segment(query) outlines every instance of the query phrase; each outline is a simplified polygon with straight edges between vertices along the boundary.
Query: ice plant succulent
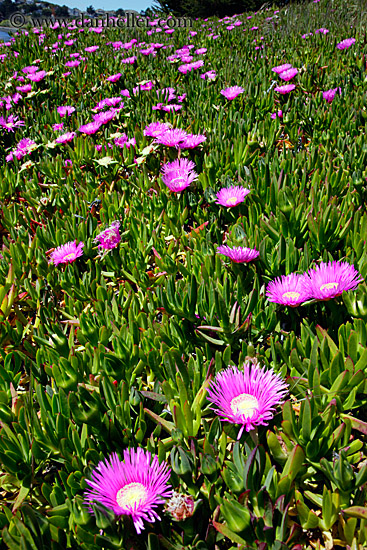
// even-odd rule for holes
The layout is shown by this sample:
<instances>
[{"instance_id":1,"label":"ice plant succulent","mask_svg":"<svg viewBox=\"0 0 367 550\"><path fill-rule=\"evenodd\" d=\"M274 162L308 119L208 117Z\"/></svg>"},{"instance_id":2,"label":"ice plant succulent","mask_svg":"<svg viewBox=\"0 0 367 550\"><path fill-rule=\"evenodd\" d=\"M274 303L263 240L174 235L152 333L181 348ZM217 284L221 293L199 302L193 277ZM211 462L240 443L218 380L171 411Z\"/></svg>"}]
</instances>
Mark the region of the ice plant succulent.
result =
<instances>
[{"instance_id":1,"label":"ice plant succulent","mask_svg":"<svg viewBox=\"0 0 367 550\"><path fill-rule=\"evenodd\" d=\"M216 203L228 207L233 207L240 203L242 203L247 195L250 193L250 190L245 188L241 186L231 186L233 187L225 188L221 189L216 195L217 199Z\"/></svg>"},{"instance_id":2,"label":"ice plant succulent","mask_svg":"<svg viewBox=\"0 0 367 550\"><path fill-rule=\"evenodd\" d=\"M289 275L280 277L269 283L267 287L266 294L270 302L272 302L292 307L296 307L310 298L310 293L306 286L304 275L300 275L293 273Z\"/></svg>"},{"instance_id":3,"label":"ice plant succulent","mask_svg":"<svg viewBox=\"0 0 367 550\"><path fill-rule=\"evenodd\" d=\"M36 147L36 143L32 140L28 138L23 138L17 145L16 149L10 152L6 157L6 161L9 162L14 160L14 157L18 159L19 160L24 156L32 152L32 150Z\"/></svg>"},{"instance_id":4,"label":"ice plant succulent","mask_svg":"<svg viewBox=\"0 0 367 550\"><path fill-rule=\"evenodd\" d=\"M257 259L260 253L255 249L248 248L244 247L231 247L226 245L222 245L217 247L217 253L221 254L228 257L235 263L247 263L253 260Z\"/></svg>"},{"instance_id":5,"label":"ice plant succulent","mask_svg":"<svg viewBox=\"0 0 367 550\"><path fill-rule=\"evenodd\" d=\"M171 129L167 130L163 133L157 136L154 143L161 144L168 146L174 147L178 147L186 140L187 134L183 129L177 128L175 129Z\"/></svg>"},{"instance_id":6,"label":"ice plant succulent","mask_svg":"<svg viewBox=\"0 0 367 550\"><path fill-rule=\"evenodd\" d=\"M298 69L294 68L290 68L286 70L279 73L279 78L280 78L285 81L288 81L295 77L298 73Z\"/></svg>"},{"instance_id":7,"label":"ice plant succulent","mask_svg":"<svg viewBox=\"0 0 367 550\"><path fill-rule=\"evenodd\" d=\"M248 432L260 425L266 425L273 416L275 406L281 403L288 391L288 386L279 375L275 374L272 369L261 368L257 363L244 363L242 370L235 366L226 369L218 373L214 381L211 381L208 391L208 399L217 408L213 408L214 412L224 420L237 424L242 425L238 435L239 440L244 429Z\"/></svg>"},{"instance_id":8,"label":"ice plant succulent","mask_svg":"<svg viewBox=\"0 0 367 550\"><path fill-rule=\"evenodd\" d=\"M83 251L84 243L80 242L77 246L76 240L67 243L56 248L51 254L49 263L56 265L64 263L71 263L75 261L79 257L83 255Z\"/></svg>"},{"instance_id":9,"label":"ice plant succulent","mask_svg":"<svg viewBox=\"0 0 367 550\"><path fill-rule=\"evenodd\" d=\"M1 116L0 117L0 127L8 131L9 132L14 132L14 129L25 125L24 121L20 120L19 121L17 116L10 115L7 119Z\"/></svg>"},{"instance_id":10,"label":"ice plant succulent","mask_svg":"<svg viewBox=\"0 0 367 550\"><path fill-rule=\"evenodd\" d=\"M289 85L279 86L274 88L274 91L282 94L286 94L289 93L295 89L297 87L293 84L287 84Z\"/></svg>"},{"instance_id":11,"label":"ice plant succulent","mask_svg":"<svg viewBox=\"0 0 367 550\"><path fill-rule=\"evenodd\" d=\"M94 121L81 126L80 126L78 130L82 133L84 133L90 135L96 133L100 128L102 124L101 122L95 121Z\"/></svg>"},{"instance_id":12,"label":"ice plant succulent","mask_svg":"<svg viewBox=\"0 0 367 550\"><path fill-rule=\"evenodd\" d=\"M198 174L194 171L195 163L185 158L182 158L166 164L162 168L162 181L170 190L177 193L182 191L198 178Z\"/></svg>"},{"instance_id":13,"label":"ice plant succulent","mask_svg":"<svg viewBox=\"0 0 367 550\"><path fill-rule=\"evenodd\" d=\"M292 65L288 63L277 66L273 68L272 67L272 71L276 73L276 74L280 74L285 71L292 68Z\"/></svg>"},{"instance_id":14,"label":"ice plant succulent","mask_svg":"<svg viewBox=\"0 0 367 550\"><path fill-rule=\"evenodd\" d=\"M282 110L279 110L271 114L271 117L272 119L281 118L283 117L283 113Z\"/></svg>"},{"instance_id":15,"label":"ice plant succulent","mask_svg":"<svg viewBox=\"0 0 367 550\"><path fill-rule=\"evenodd\" d=\"M243 87L237 86L233 86L228 88L224 89L220 92L226 99L231 100L235 99L238 95L242 94L245 91Z\"/></svg>"},{"instance_id":16,"label":"ice plant succulent","mask_svg":"<svg viewBox=\"0 0 367 550\"><path fill-rule=\"evenodd\" d=\"M63 144L73 140L76 134L75 132L68 132L56 138L56 143Z\"/></svg>"},{"instance_id":17,"label":"ice plant succulent","mask_svg":"<svg viewBox=\"0 0 367 550\"><path fill-rule=\"evenodd\" d=\"M91 480L85 480L91 488L85 492L85 500L89 508L89 512L93 513L92 505L98 503L112 510L117 516L130 515L138 534L144 529L144 521L154 522L160 519L155 509L159 505L164 503L166 498L172 496L172 491L167 483L170 476L170 470L166 463L159 464L158 457L151 458L151 453L140 448L136 450L132 449L124 450L122 462L116 453L112 453L109 460L101 461L91 475Z\"/></svg>"},{"instance_id":18,"label":"ice plant succulent","mask_svg":"<svg viewBox=\"0 0 367 550\"><path fill-rule=\"evenodd\" d=\"M359 273L353 266L346 262L334 261L327 263L322 262L315 268L309 270L305 278L306 286L312 298L323 301L331 299L341 295L344 291L355 290L359 283L363 281Z\"/></svg>"},{"instance_id":19,"label":"ice plant succulent","mask_svg":"<svg viewBox=\"0 0 367 550\"><path fill-rule=\"evenodd\" d=\"M332 103L332 102L334 99L337 92L339 91L339 95L341 95L341 88L339 87L340 88L336 87L338 88L331 89L323 92L323 99L325 99L328 103Z\"/></svg>"},{"instance_id":20,"label":"ice plant succulent","mask_svg":"<svg viewBox=\"0 0 367 550\"><path fill-rule=\"evenodd\" d=\"M336 46L339 50L343 50L348 48L354 44L355 44L356 41L355 38L350 38L346 39L337 44L337 46Z\"/></svg>"},{"instance_id":21,"label":"ice plant succulent","mask_svg":"<svg viewBox=\"0 0 367 550\"><path fill-rule=\"evenodd\" d=\"M182 521L192 516L194 512L195 503L194 498L190 495L185 495L180 493L174 492L172 496L166 503L166 512L170 514L172 518L176 521Z\"/></svg>"},{"instance_id":22,"label":"ice plant succulent","mask_svg":"<svg viewBox=\"0 0 367 550\"><path fill-rule=\"evenodd\" d=\"M184 140L183 143L178 146L181 149L191 149L195 148L207 140L206 136L202 134L187 134L187 135Z\"/></svg>"},{"instance_id":23,"label":"ice plant succulent","mask_svg":"<svg viewBox=\"0 0 367 550\"><path fill-rule=\"evenodd\" d=\"M103 250L109 251L118 246L121 240L121 236L119 232L120 222L118 221L113 221L110 226L100 233L99 233L95 239L95 243L99 243L99 247Z\"/></svg>"}]
</instances>

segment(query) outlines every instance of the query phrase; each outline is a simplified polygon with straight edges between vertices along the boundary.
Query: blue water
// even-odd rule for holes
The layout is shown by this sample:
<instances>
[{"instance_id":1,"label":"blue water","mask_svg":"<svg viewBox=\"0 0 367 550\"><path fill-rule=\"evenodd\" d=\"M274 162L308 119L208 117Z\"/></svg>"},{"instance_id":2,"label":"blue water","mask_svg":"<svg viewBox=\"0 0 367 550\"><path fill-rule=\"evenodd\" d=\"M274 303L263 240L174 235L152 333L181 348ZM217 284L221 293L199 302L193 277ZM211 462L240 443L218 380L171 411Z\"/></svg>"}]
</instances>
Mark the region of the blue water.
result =
<instances>
[{"instance_id":1,"label":"blue water","mask_svg":"<svg viewBox=\"0 0 367 550\"><path fill-rule=\"evenodd\" d=\"M10 40L10 35L5 31L0 30L0 40L6 41Z\"/></svg>"}]
</instances>

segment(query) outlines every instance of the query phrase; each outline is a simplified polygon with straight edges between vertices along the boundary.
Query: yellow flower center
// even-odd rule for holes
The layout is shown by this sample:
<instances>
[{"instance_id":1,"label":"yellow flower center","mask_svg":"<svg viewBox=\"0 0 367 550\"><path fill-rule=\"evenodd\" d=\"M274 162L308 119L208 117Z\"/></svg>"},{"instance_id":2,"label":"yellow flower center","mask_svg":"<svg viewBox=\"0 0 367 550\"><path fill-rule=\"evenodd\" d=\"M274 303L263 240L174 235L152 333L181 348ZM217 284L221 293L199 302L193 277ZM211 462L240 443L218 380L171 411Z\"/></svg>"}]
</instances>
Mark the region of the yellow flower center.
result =
<instances>
[{"instance_id":1,"label":"yellow flower center","mask_svg":"<svg viewBox=\"0 0 367 550\"><path fill-rule=\"evenodd\" d=\"M138 482L133 482L126 485L117 492L116 499L117 503L121 508L132 507L137 504L147 499L148 493L147 488L142 484Z\"/></svg>"},{"instance_id":2,"label":"yellow flower center","mask_svg":"<svg viewBox=\"0 0 367 550\"><path fill-rule=\"evenodd\" d=\"M335 282L329 282L331 283L327 283L321 286L320 289L321 291L326 290L333 289L338 287L339 283Z\"/></svg>"},{"instance_id":3,"label":"yellow flower center","mask_svg":"<svg viewBox=\"0 0 367 550\"><path fill-rule=\"evenodd\" d=\"M231 197L227 199L227 206L233 206L237 204L238 198L236 197Z\"/></svg>"},{"instance_id":4,"label":"yellow flower center","mask_svg":"<svg viewBox=\"0 0 367 550\"><path fill-rule=\"evenodd\" d=\"M283 294L282 297L286 299L293 299L295 300L299 298L300 294L300 293L292 291L288 291Z\"/></svg>"},{"instance_id":5,"label":"yellow flower center","mask_svg":"<svg viewBox=\"0 0 367 550\"><path fill-rule=\"evenodd\" d=\"M71 253L69 254L65 256L64 255L64 260L72 260L76 259L75 253Z\"/></svg>"},{"instance_id":6,"label":"yellow flower center","mask_svg":"<svg viewBox=\"0 0 367 550\"><path fill-rule=\"evenodd\" d=\"M259 404L257 399L252 394L243 393L232 399L230 404L233 414L240 414L248 418L252 416L258 408Z\"/></svg>"}]
</instances>

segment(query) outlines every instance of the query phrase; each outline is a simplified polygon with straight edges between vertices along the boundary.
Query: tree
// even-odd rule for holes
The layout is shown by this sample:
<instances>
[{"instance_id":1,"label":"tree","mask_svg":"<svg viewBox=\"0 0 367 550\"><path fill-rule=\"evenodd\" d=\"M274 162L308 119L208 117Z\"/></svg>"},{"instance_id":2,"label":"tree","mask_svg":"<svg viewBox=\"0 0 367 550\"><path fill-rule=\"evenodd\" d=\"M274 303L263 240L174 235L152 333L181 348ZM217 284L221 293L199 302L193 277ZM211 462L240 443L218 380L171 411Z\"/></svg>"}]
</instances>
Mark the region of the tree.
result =
<instances>
[{"instance_id":1,"label":"tree","mask_svg":"<svg viewBox=\"0 0 367 550\"><path fill-rule=\"evenodd\" d=\"M13 0L4 0L0 5L0 18L3 19L7 19L9 15L11 15L15 10L16 12L15 7L12 1Z\"/></svg>"},{"instance_id":2,"label":"tree","mask_svg":"<svg viewBox=\"0 0 367 550\"><path fill-rule=\"evenodd\" d=\"M183 16L195 18L204 18L212 16L216 16L221 18L225 16L230 16L248 11L254 11L258 9L264 4L265 0L155 0L156 5L153 5L153 9L167 14L169 13L175 16ZM281 3L282 0L274 3Z\"/></svg>"},{"instance_id":3,"label":"tree","mask_svg":"<svg viewBox=\"0 0 367 550\"><path fill-rule=\"evenodd\" d=\"M153 18L155 14L155 13L152 9L148 7L146 10L142 10L140 13L141 16L146 17Z\"/></svg>"},{"instance_id":4,"label":"tree","mask_svg":"<svg viewBox=\"0 0 367 550\"><path fill-rule=\"evenodd\" d=\"M68 17L69 13L69 10L67 6L63 5L64 6L57 6L55 9L55 16L58 17Z\"/></svg>"},{"instance_id":5,"label":"tree","mask_svg":"<svg viewBox=\"0 0 367 550\"><path fill-rule=\"evenodd\" d=\"M89 15L94 15L96 12L93 6L91 4L88 8L87 6L87 10L86 10Z\"/></svg>"},{"instance_id":6,"label":"tree","mask_svg":"<svg viewBox=\"0 0 367 550\"><path fill-rule=\"evenodd\" d=\"M121 16L119 17L124 17L125 15L125 11L121 8L120 8L116 11L116 15Z\"/></svg>"}]
</instances>

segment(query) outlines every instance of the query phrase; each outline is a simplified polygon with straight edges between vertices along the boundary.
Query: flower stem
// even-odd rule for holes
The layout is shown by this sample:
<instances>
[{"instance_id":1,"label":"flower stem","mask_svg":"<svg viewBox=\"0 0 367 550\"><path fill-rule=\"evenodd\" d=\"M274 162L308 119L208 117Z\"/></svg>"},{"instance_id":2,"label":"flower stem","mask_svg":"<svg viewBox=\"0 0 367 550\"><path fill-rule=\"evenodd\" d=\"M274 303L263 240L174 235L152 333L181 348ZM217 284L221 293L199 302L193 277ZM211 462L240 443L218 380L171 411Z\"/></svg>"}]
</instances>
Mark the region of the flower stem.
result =
<instances>
[{"instance_id":1,"label":"flower stem","mask_svg":"<svg viewBox=\"0 0 367 550\"><path fill-rule=\"evenodd\" d=\"M254 429L249 431L249 433L252 439L256 446L257 444L258 446L258 431L256 427Z\"/></svg>"}]
</instances>

